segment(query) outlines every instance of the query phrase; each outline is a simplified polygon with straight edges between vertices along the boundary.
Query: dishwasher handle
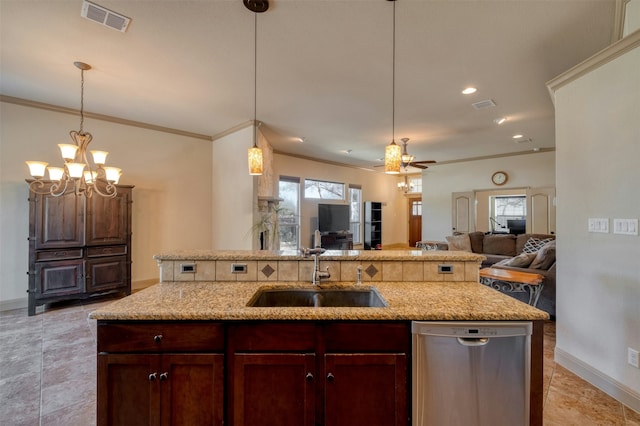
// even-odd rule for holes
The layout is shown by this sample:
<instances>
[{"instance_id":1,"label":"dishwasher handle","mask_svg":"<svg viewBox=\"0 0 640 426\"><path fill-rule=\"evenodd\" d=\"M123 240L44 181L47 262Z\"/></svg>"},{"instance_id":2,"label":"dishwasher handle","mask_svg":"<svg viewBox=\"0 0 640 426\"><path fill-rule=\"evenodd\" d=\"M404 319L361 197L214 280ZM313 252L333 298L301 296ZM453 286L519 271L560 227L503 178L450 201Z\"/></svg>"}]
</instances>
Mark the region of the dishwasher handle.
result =
<instances>
[{"instance_id":1,"label":"dishwasher handle","mask_svg":"<svg viewBox=\"0 0 640 426\"><path fill-rule=\"evenodd\" d=\"M458 337L457 340L460 345L471 347L480 346L482 346L487 345L490 339L485 337L481 338L474 338Z\"/></svg>"}]
</instances>

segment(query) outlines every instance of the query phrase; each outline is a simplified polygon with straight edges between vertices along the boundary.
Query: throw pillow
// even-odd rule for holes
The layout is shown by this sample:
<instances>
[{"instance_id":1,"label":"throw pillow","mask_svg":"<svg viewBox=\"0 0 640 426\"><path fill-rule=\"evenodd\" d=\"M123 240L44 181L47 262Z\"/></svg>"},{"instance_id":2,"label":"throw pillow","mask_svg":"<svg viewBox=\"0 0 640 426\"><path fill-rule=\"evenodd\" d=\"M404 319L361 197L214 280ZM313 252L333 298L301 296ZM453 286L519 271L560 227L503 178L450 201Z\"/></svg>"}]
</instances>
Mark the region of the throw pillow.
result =
<instances>
[{"instance_id":1,"label":"throw pillow","mask_svg":"<svg viewBox=\"0 0 640 426\"><path fill-rule=\"evenodd\" d=\"M459 234L461 235L447 236L446 239L449 244L449 250L456 251L464 251L471 252L471 246L470 239L468 234Z\"/></svg>"},{"instance_id":2,"label":"throw pillow","mask_svg":"<svg viewBox=\"0 0 640 426\"><path fill-rule=\"evenodd\" d=\"M542 269L546 270L550 268L555 262L556 258L556 243L554 239L543 246L537 253L535 258L532 262L529 268L534 269Z\"/></svg>"},{"instance_id":3,"label":"throw pillow","mask_svg":"<svg viewBox=\"0 0 640 426\"><path fill-rule=\"evenodd\" d=\"M531 237L527 241L524 246L522 253L535 253L539 251L543 246L553 240L550 238L544 239L540 239Z\"/></svg>"},{"instance_id":4,"label":"throw pillow","mask_svg":"<svg viewBox=\"0 0 640 426\"><path fill-rule=\"evenodd\" d=\"M512 258L507 261L505 265L514 267L527 268L532 262L537 255L537 253L523 253L519 255Z\"/></svg>"}]
</instances>

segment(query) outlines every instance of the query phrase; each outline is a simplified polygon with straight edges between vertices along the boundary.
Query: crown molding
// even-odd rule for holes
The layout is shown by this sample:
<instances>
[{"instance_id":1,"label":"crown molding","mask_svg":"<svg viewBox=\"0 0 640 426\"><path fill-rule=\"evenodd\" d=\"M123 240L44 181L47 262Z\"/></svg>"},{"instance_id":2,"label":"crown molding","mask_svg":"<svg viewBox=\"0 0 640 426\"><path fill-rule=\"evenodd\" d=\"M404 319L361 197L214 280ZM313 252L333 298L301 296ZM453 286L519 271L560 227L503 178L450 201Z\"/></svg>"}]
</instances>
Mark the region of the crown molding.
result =
<instances>
[{"instance_id":1,"label":"crown molding","mask_svg":"<svg viewBox=\"0 0 640 426\"><path fill-rule=\"evenodd\" d=\"M566 85L625 54L626 53L640 46L640 30L637 30L624 38L604 49L582 62L551 80L546 83L549 93L555 106L555 92Z\"/></svg>"},{"instance_id":2,"label":"crown molding","mask_svg":"<svg viewBox=\"0 0 640 426\"><path fill-rule=\"evenodd\" d=\"M172 134L208 141L213 141L212 137L208 135L191 132L183 130L160 126L142 122L101 114L88 112L84 111L84 116L94 119L124 125L152 130ZM10 103L12 104L62 113L74 115L79 115L80 111L76 109L19 98L4 95L0 95L0 102Z\"/></svg>"}]
</instances>

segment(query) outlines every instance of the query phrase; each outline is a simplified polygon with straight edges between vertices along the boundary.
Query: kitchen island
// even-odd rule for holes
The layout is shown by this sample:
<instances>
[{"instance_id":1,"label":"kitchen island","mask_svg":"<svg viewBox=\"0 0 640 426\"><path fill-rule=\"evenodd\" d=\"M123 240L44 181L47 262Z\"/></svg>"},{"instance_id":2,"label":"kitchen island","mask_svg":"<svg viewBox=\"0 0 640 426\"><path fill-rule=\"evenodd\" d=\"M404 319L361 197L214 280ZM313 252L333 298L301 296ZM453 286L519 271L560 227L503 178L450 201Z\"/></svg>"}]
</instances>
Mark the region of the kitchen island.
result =
<instances>
[{"instance_id":1,"label":"kitchen island","mask_svg":"<svg viewBox=\"0 0 640 426\"><path fill-rule=\"evenodd\" d=\"M531 339L530 425L542 425L542 341L545 313L474 281L410 281L406 279L420 270L426 275L432 261L439 265L461 262L460 269L468 272L472 269L463 263L480 264L474 255L453 252L450 256L418 257L413 253L374 255L365 252L347 257L338 256L324 258L340 264L341 272L357 264L369 269L369 262L398 262L404 264L403 281L374 281L377 273L366 275L359 287L354 281L331 281L320 284L325 288L374 288L386 303L387 307L252 307L247 305L257 291L266 289L311 287L310 280L286 281L164 281L93 312L89 317L98 320L98 424L136 423L153 424L175 424L184 423L250 425L254 424L305 425L361 424L408 425L411 417L411 321L531 321L534 327ZM230 260L226 254L196 258L191 251L186 258L161 259L173 263L172 269L202 261L230 261L234 263L283 261L282 257L265 258L265 254L235 253ZM303 257L285 261L308 262Z\"/></svg>"}]
</instances>

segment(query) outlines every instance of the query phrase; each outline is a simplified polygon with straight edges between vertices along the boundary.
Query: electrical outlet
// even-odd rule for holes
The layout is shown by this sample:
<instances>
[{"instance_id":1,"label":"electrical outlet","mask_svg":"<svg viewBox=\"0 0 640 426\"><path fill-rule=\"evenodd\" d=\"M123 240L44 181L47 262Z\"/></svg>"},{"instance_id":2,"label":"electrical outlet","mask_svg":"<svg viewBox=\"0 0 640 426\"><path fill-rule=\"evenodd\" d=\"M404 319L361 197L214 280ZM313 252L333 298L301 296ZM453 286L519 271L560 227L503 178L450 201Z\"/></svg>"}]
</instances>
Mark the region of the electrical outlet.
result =
<instances>
[{"instance_id":1,"label":"electrical outlet","mask_svg":"<svg viewBox=\"0 0 640 426\"><path fill-rule=\"evenodd\" d=\"M629 347L628 350L628 364L629 364L637 368L640 368L639 365L639 352Z\"/></svg>"}]
</instances>

